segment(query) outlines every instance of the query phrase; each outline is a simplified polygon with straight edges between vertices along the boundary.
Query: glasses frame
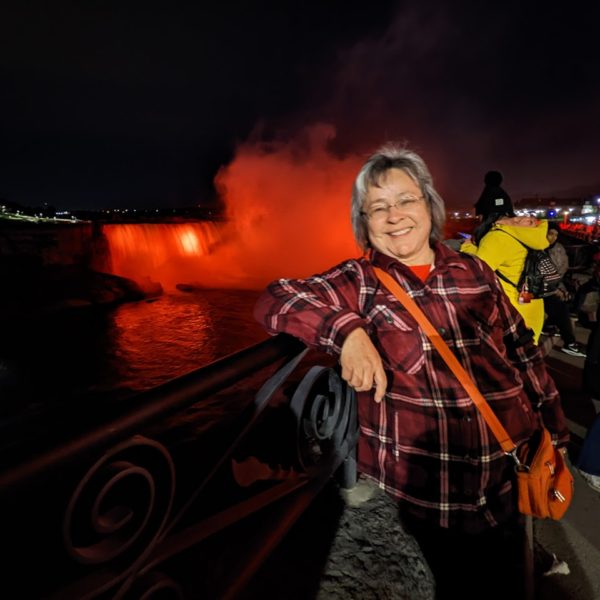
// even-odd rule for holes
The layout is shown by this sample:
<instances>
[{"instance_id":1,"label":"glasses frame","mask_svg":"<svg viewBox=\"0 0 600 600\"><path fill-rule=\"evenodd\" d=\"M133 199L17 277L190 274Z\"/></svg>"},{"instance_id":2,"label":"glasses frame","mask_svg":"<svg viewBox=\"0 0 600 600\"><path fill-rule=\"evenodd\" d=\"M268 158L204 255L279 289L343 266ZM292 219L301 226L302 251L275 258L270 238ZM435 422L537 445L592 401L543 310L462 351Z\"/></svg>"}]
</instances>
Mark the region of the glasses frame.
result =
<instances>
[{"instance_id":1,"label":"glasses frame","mask_svg":"<svg viewBox=\"0 0 600 600\"><path fill-rule=\"evenodd\" d=\"M381 213L381 218L383 219L388 217L392 208L398 208L403 202L424 200L427 198L423 195L417 196L411 194L406 196L400 197L393 203L385 203L388 208L383 209ZM360 215L369 219L373 219L376 215L373 213L369 214L369 211L360 210Z\"/></svg>"}]
</instances>

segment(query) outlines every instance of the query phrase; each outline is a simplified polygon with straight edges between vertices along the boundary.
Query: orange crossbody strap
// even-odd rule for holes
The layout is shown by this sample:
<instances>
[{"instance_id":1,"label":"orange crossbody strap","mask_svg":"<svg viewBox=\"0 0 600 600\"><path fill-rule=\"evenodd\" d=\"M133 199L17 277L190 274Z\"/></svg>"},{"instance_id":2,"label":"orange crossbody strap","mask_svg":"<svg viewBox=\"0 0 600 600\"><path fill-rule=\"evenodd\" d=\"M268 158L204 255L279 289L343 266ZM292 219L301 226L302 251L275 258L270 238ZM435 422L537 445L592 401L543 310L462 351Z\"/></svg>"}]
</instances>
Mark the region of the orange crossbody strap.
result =
<instances>
[{"instance_id":1,"label":"orange crossbody strap","mask_svg":"<svg viewBox=\"0 0 600 600\"><path fill-rule=\"evenodd\" d=\"M505 453L513 455L517 448L502 425L465 370L434 327L421 310L400 285L388 273L377 267L373 267L378 278L396 297L415 319L459 381L472 400L501 446Z\"/></svg>"}]
</instances>

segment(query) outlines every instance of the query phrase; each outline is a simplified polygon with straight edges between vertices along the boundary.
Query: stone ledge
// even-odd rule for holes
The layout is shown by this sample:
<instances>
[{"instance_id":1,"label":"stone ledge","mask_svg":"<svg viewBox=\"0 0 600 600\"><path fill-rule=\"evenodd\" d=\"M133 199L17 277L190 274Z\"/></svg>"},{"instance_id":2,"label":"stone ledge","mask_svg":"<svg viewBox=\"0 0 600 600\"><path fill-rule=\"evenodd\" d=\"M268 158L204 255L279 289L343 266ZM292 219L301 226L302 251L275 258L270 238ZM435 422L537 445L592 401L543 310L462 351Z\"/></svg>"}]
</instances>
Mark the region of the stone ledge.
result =
<instances>
[{"instance_id":1,"label":"stone ledge","mask_svg":"<svg viewBox=\"0 0 600 600\"><path fill-rule=\"evenodd\" d=\"M322 576L317 600L347 600L351 599L370 600L427 600L435 598L433 577L414 538L403 530L398 518L396 503L374 483L361 478L353 489L340 491L346 505L338 526Z\"/></svg>"}]
</instances>

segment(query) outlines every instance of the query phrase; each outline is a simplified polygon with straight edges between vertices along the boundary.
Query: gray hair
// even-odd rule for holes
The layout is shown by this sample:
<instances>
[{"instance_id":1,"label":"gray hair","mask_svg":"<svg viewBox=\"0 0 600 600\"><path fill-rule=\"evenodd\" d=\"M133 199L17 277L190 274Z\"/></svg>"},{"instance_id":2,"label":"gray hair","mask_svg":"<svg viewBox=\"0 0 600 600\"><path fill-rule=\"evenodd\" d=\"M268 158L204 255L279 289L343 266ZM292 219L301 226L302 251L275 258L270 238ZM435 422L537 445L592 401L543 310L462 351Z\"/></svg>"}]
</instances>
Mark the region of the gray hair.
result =
<instances>
[{"instance_id":1,"label":"gray hair","mask_svg":"<svg viewBox=\"0 0 600 600\"><path fill-rule=\"evenodd\" d=\"M444 201L434 187L432 177L423 159L418 154L400 145L391 143L383 146L374 153L362 167L357 176L353 186L351 204L351 219L354 236L357 242L364 251L370 248L367 226L363 211L363 207L369 187L378 185L383 175L393 168L401 169L418 185L428 205L431 216L432 226L430 237L430 242L442 240L445 221L445 210Z\"/></svg>"}]
</instances>

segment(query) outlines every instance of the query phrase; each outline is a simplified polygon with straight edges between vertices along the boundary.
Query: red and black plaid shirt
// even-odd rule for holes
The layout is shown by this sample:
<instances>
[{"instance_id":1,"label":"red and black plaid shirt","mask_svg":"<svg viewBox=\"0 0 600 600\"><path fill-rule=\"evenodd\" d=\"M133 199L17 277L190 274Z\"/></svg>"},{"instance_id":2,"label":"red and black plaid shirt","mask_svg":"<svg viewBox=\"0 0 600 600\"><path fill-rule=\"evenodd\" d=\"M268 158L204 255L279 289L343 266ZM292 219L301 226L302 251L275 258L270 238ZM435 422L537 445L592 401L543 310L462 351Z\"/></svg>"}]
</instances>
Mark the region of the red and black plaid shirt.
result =
<instances>
[{"instance_id":1,"label":"red and black plaid shirt","mask_svg":"<svg viewBox=\"0 0 600 600\"><path fill-rule=\"evenodd\" d=\"M378 281L367 258L346 261L318 276L297 280L281 279L271 284L256 303L255 315L271 333L286 332L310 345L338 356L347 335L357 327L365 328L381 355L388 379L387 395L379 405L373 401L373 392L359 393L359 469L400 501L404 510L438 525L475 533L506 520L514 511L512 459L507 458L461 385L407 311ZM529 331L487 265L475 257L457 253L440 243L434 245L436 264L423 283L406 266L392 258L374 251L370 262L391 274L418 304L469 373L515 443L526 440L538 425L538 410L557 443L566 443L568 434L558 394Z\"/></svg>"}]
</instances>

